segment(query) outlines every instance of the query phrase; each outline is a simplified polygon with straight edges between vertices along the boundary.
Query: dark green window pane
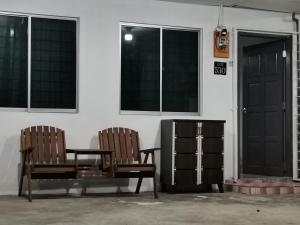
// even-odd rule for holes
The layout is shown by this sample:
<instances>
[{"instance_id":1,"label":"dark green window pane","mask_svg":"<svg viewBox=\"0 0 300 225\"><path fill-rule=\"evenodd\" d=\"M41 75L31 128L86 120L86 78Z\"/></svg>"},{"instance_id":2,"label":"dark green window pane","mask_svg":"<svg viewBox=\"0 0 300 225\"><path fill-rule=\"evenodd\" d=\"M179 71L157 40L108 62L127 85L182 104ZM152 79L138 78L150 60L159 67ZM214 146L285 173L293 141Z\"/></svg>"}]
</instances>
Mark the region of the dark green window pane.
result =
<instances>
[{"instance_id":1,"label":"dark green window pane","mask_svg":"<svg viewBox=\"0 0 300 225\"><path fill-rule=\"evenodd\" d=\"M199 33L193 31L163 30L163 51L162 92L162 110L166 112L198 112L198 83L199 85L198 67L199 57L198 59L199 39Z\"/></svg>"},{"instance_id":2,"label":"dark green window pane","mask_svg":"<svg viewBox=\"0 0 300 225\"><path fill-rule=\"evenodd\" d=\"M27 108L27 69L28 61L27 63L28 45L27 32L28 22L27 18L10 16L0 16L0 107L4 107Z\"/></svg>"},{"instance_id":3,"label":"dark green window pane","mask_svg":"<svg viewBox=\"0 0 300 225\"><path fill-rule=\"evenodd\" d=\"M31 108L43 108L76 109L76 21L62 20L39 18L32 18L32 38L31 43L32 47L31 64Z\"/></svg>"},{"instance_id":4,"label":"dark green window pane","mask_svg":"<svg viewBox=\"0 0 300 225\"><path fill-rule=\"evenodd\" d=\"M146 111L160 111L160 29L156 28L150 28L126 26L122 26L121 39L121 106L121 110Z\"/></svg>"}]
</instances>

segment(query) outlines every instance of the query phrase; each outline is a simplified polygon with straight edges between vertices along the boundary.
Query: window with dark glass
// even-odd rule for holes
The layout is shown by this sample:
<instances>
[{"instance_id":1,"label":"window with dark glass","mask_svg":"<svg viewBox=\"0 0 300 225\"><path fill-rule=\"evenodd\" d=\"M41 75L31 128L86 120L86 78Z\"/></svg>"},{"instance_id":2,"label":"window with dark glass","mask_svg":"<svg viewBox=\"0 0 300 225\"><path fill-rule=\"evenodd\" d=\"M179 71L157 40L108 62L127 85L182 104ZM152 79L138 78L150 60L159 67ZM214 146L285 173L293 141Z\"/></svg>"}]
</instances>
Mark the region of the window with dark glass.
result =
<instances>
[{"instance_id":1,"label":"window with dark glass","mask_svg":"<svg viewBox=\"0 0 300 225\"><path fill-rule=\"evenodd\" d=\"M192 31L163 30L163 59L162 82L162 111L171 112L198 112L198 42L198 32Z\"/></svg>"},{"instance_id":2,"label":"window with dark glass","mask_svg":"<svg viewBox=\"0 0 300 225\"><path fill-rule=\"evenodd\" d=\"M121 25L121 110L134 111L176 112L184 112L195 113L199 112L199 31L190 30L174 29L159 27L147 27L127 25Z\"/></svg>"},{"instance_id":3,"label":"window with dark glass","mask_svg":"<svg viewBox=\"0 0 300 225\"><path fill-rule=\"evenodd\" d=\"M160 33L160 29L156 28L135 27L129 26L122 26L121 71L121 109L124 110L153 111L160 111Z\"/></svg>"},{"instance_id":4,"label":"window with dark glass","mask_svg":"<svg viewBox=\"0 0 300 225\"><path fill-rule=\"evenodd\" d=\"M63 110L67 109L76 110L76 88L77 84L76 65L76 20L38 18L30 16L18 16L0 15L0 107L41 109L48 109ZM28 49L28 43L32 45Z\"/></svg>"},{"instance_id":5,"label":"window with dark glass","mask_svg":"<svg viewBox=\"0 0 300 225\"><path fill-rule=\"evenodd\" d=\"M28 55L28 44L27 37L28 19L23 17L5 16L0 15L0 107L8 107L23 108L27 107L27 67L28 63L27 59Z\"/></svg>"},{"instance_id":6,"label":"window with dark glass","mask_svg":"<svg viewBox=\"0 0 300 225\"><path fill-rule=\"evenodd\" d=\"M31 108L49 108L72 109L76 109L76 22L72 21L40 18L32 18L31 47Z\"/></svg>"}]
</instances>

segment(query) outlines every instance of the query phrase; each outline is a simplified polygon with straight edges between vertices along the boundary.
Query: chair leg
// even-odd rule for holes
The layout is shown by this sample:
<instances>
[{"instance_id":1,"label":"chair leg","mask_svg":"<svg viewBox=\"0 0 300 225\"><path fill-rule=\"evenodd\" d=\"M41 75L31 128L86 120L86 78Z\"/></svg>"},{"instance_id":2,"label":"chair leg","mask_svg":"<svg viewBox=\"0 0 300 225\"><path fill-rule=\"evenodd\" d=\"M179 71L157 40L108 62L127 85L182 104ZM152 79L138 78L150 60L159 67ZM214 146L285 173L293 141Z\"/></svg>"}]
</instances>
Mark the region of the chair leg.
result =
<instances>
[{"instance_id":1,"label":"chair leg","mask_svg":"<svg viewBox=\"0 0 300 225\"><path fill-rule=\"evenodd\" d=\"M156 179L156 175L154 172L153 180L153 184L154 198L158 198L157 190Z\"/></svg>"},{"instance_id":2,"label":"chair leg","mask_svg":"<svg viewBox=\"0 0 300 225\"><path fill-rule=\"evenodd\" d=\"M218 188L220 193L224 193L224 192L223 184L222 183L218 183Z\"/></svg>"},{"instance_id":3,"label":"chair leg","mask_svg":"<svg viewBox=\"0 0 300 225\"><path fill-rule=\"evenodd\" d=\"M28 190L28 201L31 202L32 200L32 192L31 179L31 175L30 166L28 166L27 173Z\"/></svg>"},{"instance_id":4,"label":"chair leg","mask_svg":"<svg viewBox=\"0 0 300 225\"><path fill-rule=\"evenodd\" d=\"M19 184L18 196L21 196L22 194L23 181L25 173L25 156L23 156L21 168L21 173L20 177Z\"/></svg>"},{"instance_id":5,"label":"chair leg","mask_svg":"<svg viewBox=\"0 0 300 225\"><path fill-rule=\"evenodd\" d=\"M141 185L143 178L144 177L139 177L136 189L135 193L138 194L140 190Z\"/></svg>"},{"instance_id":6,"label":"chair leg","mask_svg":"<svg viewBox=\"0 0 300 225\"><path fill-rule=\"evenodd\" d=\"M81 191L81 195L85 195L87 192L87 188L84 186L83 186Z\"/></svg>"},{"instance_id":7,"label":"chair leg","mask_svg":"<svg viewBox=\"0 0 300 225\"><path fill-rule=\"evenodd\" d=\"M23 181L24 175L25 174L21 173L20 182L19 180L19 185L18 196L21 196L22 194Z\"/></svg>"}]
</instances>

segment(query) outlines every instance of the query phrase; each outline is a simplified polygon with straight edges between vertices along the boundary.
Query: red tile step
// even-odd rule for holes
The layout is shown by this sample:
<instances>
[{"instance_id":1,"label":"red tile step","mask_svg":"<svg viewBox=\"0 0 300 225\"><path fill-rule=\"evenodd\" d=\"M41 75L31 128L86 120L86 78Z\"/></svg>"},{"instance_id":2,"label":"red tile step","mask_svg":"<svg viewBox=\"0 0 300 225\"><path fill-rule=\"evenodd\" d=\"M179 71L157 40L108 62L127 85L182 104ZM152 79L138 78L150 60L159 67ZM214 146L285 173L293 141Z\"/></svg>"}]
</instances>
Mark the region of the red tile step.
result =
<instances>
[{"instance_id":1,"label":"red tile step","mask_svg":"<svg viewBox=\"0 0 300 225\"><path fill-rule=\"evenodd\" d=\"M226 180L225 183L224 187L225 191L232 192L247 194L252 195L260 195L267 194L265 195L282 194L300 194L300 184L299 182L295 182L290 178L275 178L271 177L273 178L249 178L239 179L235 181L233 180Z\"/></svg>"}]
</instances>

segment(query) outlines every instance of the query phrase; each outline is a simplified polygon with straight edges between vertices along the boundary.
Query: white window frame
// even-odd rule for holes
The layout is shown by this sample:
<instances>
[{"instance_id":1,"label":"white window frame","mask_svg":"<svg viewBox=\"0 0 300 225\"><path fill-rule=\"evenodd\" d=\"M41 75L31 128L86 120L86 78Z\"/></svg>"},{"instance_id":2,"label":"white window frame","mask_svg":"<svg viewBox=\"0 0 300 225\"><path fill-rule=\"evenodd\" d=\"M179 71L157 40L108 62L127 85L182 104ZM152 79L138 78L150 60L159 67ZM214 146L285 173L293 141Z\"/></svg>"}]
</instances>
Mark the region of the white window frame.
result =
<instances>
[{"instance_id":1,"label":"white window frame","mask_svg":"<svg viewBox=\"0 0 300 225\"><path fill-rule=\"evenodd\" d=\"M0 16L5 16L24 17L28 19L28 25L27 29L28 35L28 61L27 68L28 66L27 76L28 80L27 89L27 108L4 107L0 107L0 111L14 111L18 112L49 113L79 113L79 27L80 17L74 17L58 16L50 15L34 14L14 12L0 12ZM74 109L47 108L31 108L31 21L32 17L37 18L54 19L63 20L76 21L76 108Z\"/></svg>"},{"instance_id":2,"label":"white window frame","mask_svg":"<svg viewBox=\"0 0 300 225\"><path fill-rule=\"evenodd\" d=\"M119 115L154 115L158 116L171 115L176 115L181 116L179 115L192 116L201 116L201 108L202 98L201 100L202 80L203 67L202 65L203 59L202 55L203 39L202 35L204 30L201 28L185 27L177 26L159 25L139 23L125 22L120 22L119 27L119 65L120 83L119 92L120 90L119 97ZM121 87L122 83L121 79L122 73L121 75L122 45L122 26L130 26L150 28L156 28L160 29L160 111L139 111L125 110L121 110ZM198 112L166 112L162 111L162 65L163 57L162 59L163 53L163 29L168 29L182 31L198 31Z\"/></svg>"}]
</instances>

